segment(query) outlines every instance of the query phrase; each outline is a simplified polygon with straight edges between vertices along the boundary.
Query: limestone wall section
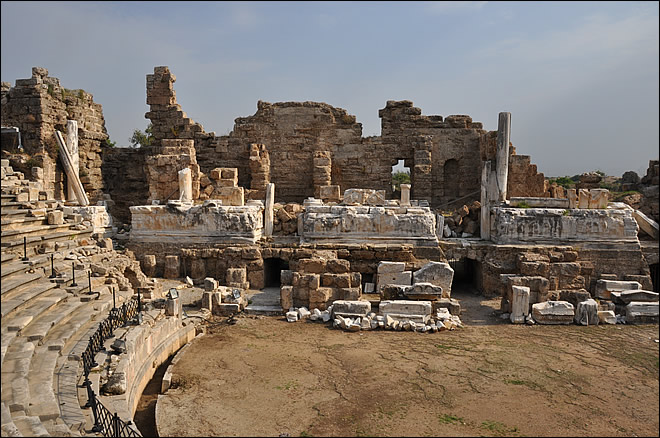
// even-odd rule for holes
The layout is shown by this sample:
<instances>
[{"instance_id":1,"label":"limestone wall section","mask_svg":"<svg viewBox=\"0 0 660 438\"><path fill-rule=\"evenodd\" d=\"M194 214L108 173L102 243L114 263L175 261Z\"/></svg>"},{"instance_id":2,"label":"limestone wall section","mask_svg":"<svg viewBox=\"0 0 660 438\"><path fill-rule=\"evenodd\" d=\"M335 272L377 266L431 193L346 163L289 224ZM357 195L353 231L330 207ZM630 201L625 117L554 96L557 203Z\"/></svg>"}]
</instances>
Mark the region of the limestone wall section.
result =
<instances>
[{"instance_id":1,"label":"limestone wall section","mask_svg":"<svg viewBox=\"0 0 660 438\"><path fill-rule=\"evenodd\" d=\"M3 83L1 113L2 126L14 126L19 128L25 152L32 160L28 160L31 167L38 166L44 169L45 190L53 190L56 199L65 199L65 175L62 167L57 158L59 152L54 134L57 129L66 136L67 119L78 121L78 130L80 165L80 178L91 203L102 200L103 180L101 173L102 151L105 147L104 142L108 137L101 105L94 102L92 94L80 89L67 89L61 86L58 78L48 76L48 72L45 68L33 67L31 79L17 79L14 88L8 83ZM11 162L20 170L20 162ZM29 169L23 169L24 173L30 174Z\"/></svg>"}]
</instances>

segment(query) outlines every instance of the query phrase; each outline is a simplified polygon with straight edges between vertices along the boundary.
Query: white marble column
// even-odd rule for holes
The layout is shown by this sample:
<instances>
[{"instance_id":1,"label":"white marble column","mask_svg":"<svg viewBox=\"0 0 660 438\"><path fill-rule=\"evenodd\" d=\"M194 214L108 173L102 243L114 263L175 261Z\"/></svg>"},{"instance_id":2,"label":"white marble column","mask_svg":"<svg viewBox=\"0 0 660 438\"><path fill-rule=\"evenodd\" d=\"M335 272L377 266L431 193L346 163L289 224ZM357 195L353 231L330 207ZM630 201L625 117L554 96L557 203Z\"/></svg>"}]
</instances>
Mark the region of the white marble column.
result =
<instances>
[{"instance_id":1,"label":"white marble column","mask_svg":"<svg viewBox=\"0 0 660 438\"><path fill-rule=\"evenodd\" d=\"M275 187L274 183L268 183L266 186L266 193L265 206L264 235L267 236L272 236L273 232L274 210L274 201Z\"/></svg>"},{"instance_id":2,"label":"white marble column","mask_svg":"<svg viewBox=\"0 0 660 438\"><path fill-rule=\"evenodd\" d=\"M72 163L72 169L79 178L79 158L78 135L78 128L77 121L73 120L67 120L66 147L70 155ZM73 186L73 181L67 181L67 201L76 201L77 199Z\"/></svg>"},{"instance_id":3,"label":"white marble column","mask_svg":"<svg viewBox=\"0 0 660 438\"><path fill-rule=\"evenodd\" d=\"M508 169L510 134L511 114L508 112L500 112L498 122L497 146L496 155L497 162L496 165L496 179L498 190L497 201L505 201L507 194Z\"/></svg>"},{"instance_id":4,"label":"white marble column","mask_svg":"<svg viewBox=\"0 0 660 438\"><path fill-rule=\"evenodd\" d=\"M481 210L480 233L481 239L486 240L490 240L490 200L488 195L489 191L489 176L491 172L491 160L484 162L482 171L481 182Z\"/></svg>"},{"instance_id":5,"label":"white marble column","mask_svg":"<svg viewBox=\"0 0 660 438\"><path fill-rule=\"evenodd\" d=\"M525 323L526 318L529 313L529 306L530 288L523 286L512 286L512 298L510 319L512 323L517 324Z\"/></svg>"},{"instance_id":6,"label":"white marble column","mask_svg":"<svg viewBox=\"0 0 660 438\"><path fill-rule=\"evenodd\" d=\"M403 206L410 206L410 191L411 185L409 184L401 184L400 186L401 196L401 200L400 205Z\"/></svg>"},{"instance_id":7,"label":"white marble column","mask_svg":"<svg viewBox=\"0 0 660 438\"><path fill-rule=\"evenodd\" d=\"M180 197L179 199L183 202L192 202L192 177L190 168L184 168L178 172L179 181Z\"/></svg>"}]
</instances>

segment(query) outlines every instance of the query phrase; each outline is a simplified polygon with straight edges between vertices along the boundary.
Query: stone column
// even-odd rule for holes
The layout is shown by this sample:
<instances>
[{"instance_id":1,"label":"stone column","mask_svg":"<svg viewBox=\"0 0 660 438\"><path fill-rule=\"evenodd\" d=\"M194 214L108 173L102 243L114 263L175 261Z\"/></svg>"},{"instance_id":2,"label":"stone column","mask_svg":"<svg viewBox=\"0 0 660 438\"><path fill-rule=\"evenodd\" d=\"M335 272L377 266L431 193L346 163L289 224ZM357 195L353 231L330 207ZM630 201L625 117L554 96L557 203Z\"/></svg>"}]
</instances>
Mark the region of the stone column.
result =
<instances>
[{"instance_id":1,"label":"stone column","mask_svg":"<svg viewBox=\"0 0 660 438\"><path fill-rule=\"evenodd\" d=\"M401 195L401 200L400 205L403 206L409 206L411 205L410 200L410 191L411 185L409 184L402 184L400 185Z\"/></svg>"},{"instance_id":2,"label":"stone column","mask_svg":"<svg viewBox=\"0 0 660 438\"><path fill-rule=\"evenodd\" d=\"M274 183L268 183L266 187L265 208L264 235L268 237L273 235L273 231L274 209L273 211L274 201L275 187Z\"/></svg>"},{"instance_id":3,"label":"stone column","mask_svg":"<svg viewBox=\"0 0 660 438\"><path fill-rule=\"evenodd\" d=\"M497 201L506 201L507 191L508 169L509 154L510 132L511 114L508 112L500 112L498 123L497 146L496 157L497 161L496 166L496 179L498 191Z\"/></svg>"},{"instance_id":4,"label":"stone column","mask_svg":"<svg viewBox=\"0 0 660 438\"><path fill-rule=\"evenodd\" d=\"M490 201L488 196L489 178L491 166L491 161L489 160L484 162L481 179L481 210L480 233L481 239L486 240L490 240Z\"/></svg>"},{"instance_id":5,"label":"stone column","mask_svg":"<svg viewBox=\"0 0 660 438\"><path fill-rule=\"evenodd\" d=\"M321 150L319 151L315 151L313 155L313 173L314 195L316 198L320 198L320 187L325 186L329 186L332 182L331 171L332 159L329 151L325 150Z\"/></svg>"},{"instance_id":6,"label":"stone column","mask_svg":"<svg viewBox=\"0 0 660 438\"><path fill-rule=\"evenodd\" d=\"M78 136L78 125L76 120L67 120L66 146L71 158L72 166L74 172L79 178L79 159ZM73 181L67 181L67 195L66 199L69 201L75 201L77 200L73 186Z\"/></svg>"},{"instance_id":7,"label":"stone column","mask_svg":"<svg viewBox=\"0 0 660 438\"><path fill-rule=\"evenodd\" d=\"M511 323L520 324L525 323L527 315L529 314L529 306L530 288L523 286L512 286L512 308L510 316Z\"/></svg>"},{"instance_id":8,"label":"stone column","mask_svg":"<svg viewBox=\"0 0 660 438\"><path fill-rule=\"evenodd\" d=\"M179 188L180 197L179 199L183 202L193 202L192 191L192 179L191 170L188 168L184 168L178 172Z\"/></svg>"},{"instance_id":9,"label":"stone column","mask_svg":"<svg viewBox=\"0 0 660 438\"><path fill-rule=\"evenodd\" d=\"M585 189L579 189L578 194L578 208L583 209L587 209L589 208L589 204L590 196L589 190Z\"/></svg>"},{"instance_id":10,"label":"stone column","mask_svg":"<svg viewBox=\"0 0 660 438\"><path fill-rule=\"evenodd\" d=\"M569 201L569 209L573 209L577 208L577 193L576 189L568 189L567 192L567 197Z\"/></svg>"}]
</instances>

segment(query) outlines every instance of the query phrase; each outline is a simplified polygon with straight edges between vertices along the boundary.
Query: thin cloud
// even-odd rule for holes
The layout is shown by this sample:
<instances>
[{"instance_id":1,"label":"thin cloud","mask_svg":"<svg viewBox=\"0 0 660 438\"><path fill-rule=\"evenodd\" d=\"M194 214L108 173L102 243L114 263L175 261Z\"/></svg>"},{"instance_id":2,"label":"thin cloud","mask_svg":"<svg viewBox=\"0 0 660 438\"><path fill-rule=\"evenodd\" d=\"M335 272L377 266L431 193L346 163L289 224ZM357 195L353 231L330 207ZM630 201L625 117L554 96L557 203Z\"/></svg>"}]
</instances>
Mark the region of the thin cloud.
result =
<instances>
[{"instance_id":1,"label":"thin cloud","mask_svg":"<svg viewBox=\"0 0 660 438\"><path fill-rule=\"evenodd\" d=\"M428 11L439 14L444 14L458 12L470 11L474 11L482 9L489 1L441 1L439 2L434 2L428 5Z\"/></svg>"}]
</instances>

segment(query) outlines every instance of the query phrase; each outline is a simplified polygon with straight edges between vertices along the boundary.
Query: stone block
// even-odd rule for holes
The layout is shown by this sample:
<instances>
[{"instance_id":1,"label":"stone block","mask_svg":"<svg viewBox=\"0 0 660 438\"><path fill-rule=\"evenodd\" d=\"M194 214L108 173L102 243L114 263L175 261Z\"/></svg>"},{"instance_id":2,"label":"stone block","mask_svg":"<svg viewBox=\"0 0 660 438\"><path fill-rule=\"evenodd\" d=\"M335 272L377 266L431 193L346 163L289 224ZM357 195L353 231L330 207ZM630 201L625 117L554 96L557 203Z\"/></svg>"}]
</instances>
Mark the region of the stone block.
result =
<instances>
[{"instance_id":1,"label":"stone block","mask_svg":"<svg viewBox=\"0 0 660 438\"><path fill-rule=\"evenodd\" d=\"M631 301L625 308L625 313L626 323L631 324L658 323L659 319L659 302L645 302Z\"/></svg>"},{"instance_id":2,"label":"stone block","mask_svg":"<svg viewBox=\"0 0 660 438\"><path fill-rule=\"evenodd\" d=\"M578 208L581 209L585 209L589 208L590 195L588 190L586 189L579 189L578 194Z\"/></svg>"},{"instance_id":3,"label":"stone block","mask_svg":"<svg viewBox=\"0 0 660 438\"><path fill-rule=\"evenodd\" d=\"M570 303L575 307L577 307L578 303L591 299L591 294L584 289L577 290L559 290L559 301L566 301Z\"/></svg>"},{"instance_id":4,"label":"stone block","mask_svg":"<svg viewBox=\"0 0 660 438\"><path fill-rule=\"evenodd\" d=\"M590 193L589 208L594 209L603 209L607 208L608 203L609 199L609 190L605 189L590 189L589 191Z\"/></svg>"},{"instance_id":5,"label":"stone block","mask_svg":"<svg viewBox=\"0 0 660 438\"><path fill-rule=\"evenodd\" d=\"M141 262L141 267L144 274L149 277L154 277L156 273L156 259L155 255L144 255Z\"/></svg>"},{"instance_id":6,"label":"stone block","mask_svg":"<svg viewBox=\"0 0 660 438\"><path fill-rule=\"evenodd\" d=\"M333 302L332 307L332 313L334 317L339 316L346 318L346 317L365 316L371 312L371 303L368 301L344 300L338 300Z\"/></svg>"},{"instance_id":7,"label":"stone block","mask_svg":"<svg viewBox=\"0 0 660 438\"><path fill-rule=\"evenodd\" d=\"M598 310L598 304L594 299L590 299L583 301L579 302L575 308L575 312L574 319L575 323L581 325L598 325L599 321Z\"/></svg>"},{"instance_id":8,"label":"stone block","mask_svg":"<svg viewBox=\"0 0 660 438\"><path fill-rule=\"evenodd\" d=\"M333 294L333 289L328 287L318 287L320 288L310 290L309 295L309 299L310 303L314 302L315 303L327 303L331 298ZM310 307L314 307L311 304Z\"/></svg>"},{"instance_id":9,"label":"stone block","mask_svg":"<svg viewBox=\"0 0 660 438\"><path fill-rule=\"evenodd\" d=\"M49 225L60 225L64 224L64 216L63 211L59 210L55 210L53 211L49 211L47 214L47 221Z\"/></svg>"},{"instance_id":10,"label":"stone block","mask_svg":"<svg viewBox=\"0 0 660 438\"><path fill-rule=\"evenodd\" d=\"M651 291L641 290L626 290L624 291L614 291L610 292L611 299L615 304L628 305L631 301L644 302L649 302L658 301L660 294Z\"/></svg>"},{"instance_id":11,"label":"stone block","mask_svg":"<svg viewBox=\"0 0 660 438\"><path fill-rule=\"evenodd\" d=\"M339 185L331 185L327 186L319 186L319 196L323 201L328 202L341 202L341 193Z\"/></svg>"},{"instance_id":12,"label":"stone block","mask_svg":"<svg viewBox=\"0 0 660 438\"><path fill-rule=\"evenodd\" d=\"M337 274L346 273L350 272L350 263L348 260L340 259L332 259L327 261L326 266L327 271L331 273Z\"/></svg>"},{"instance_id":13,"label":"stone block","mask_svg":"<svg viewBox=\"0 0 660 438\"><path fill-rule=\"evenodd\" d=\"M182 301L179 297L175 299L167 299L166 302L165 312L166 316L171 316L180 317L182 310Z\"/></svg>"},{"instance_id":14,"label":"stone block","mask_svg":"<svg viewBox=\"0 0 660 438\"><path fill-rule=\"evenodd\" d=\"M599 279L596 283L595 297L598 298L610 300L612 291L640 290L642 289L641 284L635 281L625 281L605 280Z\"/></svg>"},{"instance_id":15,"label":"stone block","mask_svg":"<svg viewBox=\"0 0 660 438\"><path fill-rule=\"evenodd\" d=\"M293 286L281 286L280 291L280 302L283 310L287 311L293 307Z\"/></svg>"},{"instance_id":16,"label":"stone block","mask_svg":"<svg viewBox=\"0 0 660 438\"><path fill-rule=\"evenodd\" d=\"M575 312L573 305L565 301L544 301L546 302L537 303L532 305L532 316L537 323L542 324L569 324L573 323Z\"/></svg>"},{"instance_id":17,"label":"stone block","mask_svg":"<svg viewBox=\"0 0 660 438\"><path fill-rule=\"evenodd\" d=\"M523 286L512 286L512 297L510 319L513 324L521 324L525 323L526 318L529 313L529 306L530 288Z\"/></svg>"},{"instance_id":18,"label":"stone block","mask_svg":"<svg viewBox=\"0 0 660 438\"><path fill-rule=\"evenodd\" d=\"M164 278L171 279L175 279L180 277L180 267L179 256L173 255L169 255L165 257Z\"/></svg>"},{"instance_id":19,"label":"stone block","mask_svg":"<svg viewBox=\"0 0 660 438\"><path fill-rule=\"evenodd\" d=\"M229 287L229 285L238 284L242 284L247 282L247 273L246 268L228 268L226 272L226 283Z\"/></svg>"},{"instance_id":20,"label":"stone block","mask_svg":"<svg viewBox=\"0 0 660 438\"><path fill-rule=\"evenodd\" d=\"M430 316L432 311L432 305L431 301L421 301L399 300L387 300L385 301L381 301L379 305L379 314L386 317L388 315L394 314L401 315L426 315Z\"/></svg>"},{"instance_id":21,"label":"stone block","mask_svg":"<svg viewBox=\"0 0 660 438\"><path fill-rule=\"evenodd\" d=\"M408 286L402 285L389 284L384 286L380 289L379 294L381 301L387 300L391 300L402 299L404 295L404 292L407 287Z\"/></svg>"},{"instance_id":22,"label":"stone block","mask_svg":"<svg viewBox=\"0 0 660 438\"><path fill-rule=\"evenodd\" d=\"M432 314L436 314L439 309L447 309L451 315L460 316L461 312L461 307L459 301L455 299L451 298L441 298L432 302Z\"/></svg>"},{"instance_id":23,"label":"stone block","mask_svg":"<svg viewBox=\"0 0 660 438\"><path fill-rule=\"evenodd\" d=\"M431 261L423 266L418 270L413 273L413 283L429 283L442 288L444 297L449 297L451 292L451 287L453 279L454 271L448 263Z\"/></svg>"},{"instance_id":24,"label":"stone block","mask_svg":"<svg viewBox=\"0 0 660 438\"><path fill-rule=\"evenodd\" d=\"M412 271L403 271L405 272L398 273L378 274L377 282L379 290L386 285L394 284L395 285L411 285L412 275Z\"/></svg>"},{"instance_id":25,"label":"stone block","mask_svg":"<svg viewBox=\"0 0 660 438\"><path fill-rule=\"evenodd\" d=\"M403 288L403 295L406 299L413 300L428 300L432 301L436 299L445 298L449 298L449 296L445 295L443 288L430 283L420 282Z\"/></svg>"},{"instance_id":26,"label":"stone block","mask_svg":"<svg viewBox=\"0 0 660 438\"><path fill-rule=\"evenodd\" d=\"M351 287L349 288L343 288L339 289L341 292L341 297L343 300L354 301L359 300L361 296L361 288L355 287Z\"/></svg>"},{"instance_id":27,"label":"stone block","mask_svg":"<svg viewBox=\"0 0 660 438\"><path fill-rule=\"evenodd\" d=\"M292 285L293 277L293 271L289 270L281 270L280 275L280 281L281 285L285 285L288 286Z\"/></svg>"},{"instance_id":28,"label":"stone block","mask_svg":"<svg viewBox=\"0 0 660 438\"><path fill-rule=\"evenodd\" d=\"M211 277L206 277L204 280L204 289L207 291L215 291L218 287L218 281L215 279Z\"/></svg>"},{"instance_id":29,"label":"stone block","mask_svg":"<svg viewBox=\"0 0 660 438\"><path fill-rule=\"evenodd\" d=\"M599 310L598 313L599 323L602 324L615 324L617 323L617 319L614 311L612 310Z\"/></svg>"},{"instance_id":30,"label":"stone block","mask_svg":"<svg viewBox=\"0 0 660 438\"><path fill-rule=\"evenodd\" d=\"M304 259L298 259L298 271L302 273L315 273L320 274L326 272L326 260L318 258L308 258Z\"/></svg>"},{"instance_id":31,"label":"stone block","mask_svg":"<svg viewBox=\"0 0 660 438\"><path fill-rule=\"evenodd\" d=\"M405 272L405 262L391 262L383 261L378 264L377 271L378 274L401 273Z\"/></svg>"}]
</instances>

